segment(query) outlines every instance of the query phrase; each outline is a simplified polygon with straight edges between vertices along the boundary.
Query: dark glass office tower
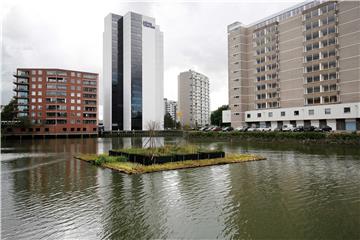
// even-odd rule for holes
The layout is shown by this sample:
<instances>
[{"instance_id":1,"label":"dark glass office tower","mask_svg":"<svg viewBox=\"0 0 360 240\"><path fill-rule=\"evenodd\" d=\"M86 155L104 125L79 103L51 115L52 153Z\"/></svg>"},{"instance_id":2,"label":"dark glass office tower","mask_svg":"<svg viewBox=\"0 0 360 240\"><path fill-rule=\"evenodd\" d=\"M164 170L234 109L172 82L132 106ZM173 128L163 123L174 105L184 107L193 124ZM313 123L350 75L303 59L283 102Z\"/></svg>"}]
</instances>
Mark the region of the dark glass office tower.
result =
<instances>
[{"instance_id":1,"label":"dark glass office tower","mask_svg":"<svg viewBox=\"0 0 360 240\"><path fill-rule=\"evenodd\" d=\"M123 130L123 20L122 16L112 14L112 19L112 73L111 77L112 83L112 130Z\"/></svg>"},{"instance_id":2,"label":"dark glass office tower","mask_svg":"<svg viewBox=\"0 0 360 240\"><path fill-rule=\"evenodd\" d=\"M142 130L142 16L135 13L131 13L131 125L133 130Z\"/></svg>"}]
</instances>

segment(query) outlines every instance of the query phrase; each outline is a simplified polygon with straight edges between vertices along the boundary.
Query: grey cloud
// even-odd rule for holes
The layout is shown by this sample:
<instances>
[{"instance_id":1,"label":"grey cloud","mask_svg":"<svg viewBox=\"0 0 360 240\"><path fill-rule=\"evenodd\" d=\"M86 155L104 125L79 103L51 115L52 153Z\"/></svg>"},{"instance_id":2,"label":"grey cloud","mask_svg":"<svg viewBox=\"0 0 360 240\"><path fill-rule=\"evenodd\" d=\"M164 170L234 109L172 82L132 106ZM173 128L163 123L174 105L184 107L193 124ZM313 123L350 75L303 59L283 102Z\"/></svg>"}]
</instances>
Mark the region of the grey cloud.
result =
<instances>
[{"instance_id":1,"label":"grey cloud","mask_svg":"<svg viewBox=\"0 0 360 240\"><path fill-rule=\"evenodd\" d=\"M3 25L2 65L1 80L2 84L1 97L3 103L7 103L12 95L12 79L11 74L19 67L54 67L96 72L100 73L101 82L103 18L110 12L121 14L132 11L154 17L164 33L165 77L165 97L172 99L177 99L177 76L179 72L191 68L208 76L211 82L211 110L227 102L227 25L235 21L239 21L247 24L281 10L294 4L290 2L276 3L246 2L236 3L122 3L116 0L104 1L48 1L44 0L24 2L12 1L8 0L9 10L4 18ZM62 14L54 15L54 9ZM100 99L102 94L100 83Z\"/></svg>"}]
</instances>

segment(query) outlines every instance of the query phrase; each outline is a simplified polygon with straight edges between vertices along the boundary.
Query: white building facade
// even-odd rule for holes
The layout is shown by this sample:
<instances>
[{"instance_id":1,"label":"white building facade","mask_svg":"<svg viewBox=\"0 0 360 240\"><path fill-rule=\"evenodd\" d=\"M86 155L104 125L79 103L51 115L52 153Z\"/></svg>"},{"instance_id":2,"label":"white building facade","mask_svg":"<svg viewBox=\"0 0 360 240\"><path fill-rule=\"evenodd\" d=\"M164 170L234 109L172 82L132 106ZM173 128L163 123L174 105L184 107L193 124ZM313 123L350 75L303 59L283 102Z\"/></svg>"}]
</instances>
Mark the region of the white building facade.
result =
<instances>
[{"instance_id":1,"label":"white building facade","mask_svg":"<svg viewBox=\"0 0 360 240\"><path fill-rule=\"evenodd\" d=\"M200 73L191 70L184 72L180 73L178 77L178 104L179 120L182 125L187 125L191 127L202 126L208 125L210 122L210 110L209 87L209 81L208 77Z\"/></svg>"},{"instance_id":2,"label":"white building facade","mask_svg":"<svg viewBox=\"0 0 360 240\"><path fill-rule=\"evenodd\" d=\"M341 130L356 131L358 126L358 120L360 117L360 102L355 103L350 103L327 105L309 106L263 110L246 111L246 121L249 126L264 127L269 127L273 128L280 127L284 125L303 126L311 126L320 127L329 126L334 130Z\"/></svg>"},{"instance_id":3,"label":"white building facade","mask_svg":"<svg viewBox=\"0 0 360 240\"><path fill-rule=\"evenodd\" d=\"M165 114L168 113L169 113L172 118L172 119L176 121L177 119L177 115L176 117L177 111L177 103L176 101L170 100L166 98L164 98L164 104Z\"/></svg>"},{"instance_id":4,"label":"white building facade","mask_svg":"<svg viewBox=\"0 0 360 240\"><path fill-rule=\"evenodd\" d=\"M109 13L105 18L105 27L103 35L103 67L104 99L104 123L105 131L118 130L147 130L150 122L157 122L160 129L163 129L164 106L163 101L163 34L153 18L142 15L130 12L123 16Z\"/></svg>"}]
</instances>

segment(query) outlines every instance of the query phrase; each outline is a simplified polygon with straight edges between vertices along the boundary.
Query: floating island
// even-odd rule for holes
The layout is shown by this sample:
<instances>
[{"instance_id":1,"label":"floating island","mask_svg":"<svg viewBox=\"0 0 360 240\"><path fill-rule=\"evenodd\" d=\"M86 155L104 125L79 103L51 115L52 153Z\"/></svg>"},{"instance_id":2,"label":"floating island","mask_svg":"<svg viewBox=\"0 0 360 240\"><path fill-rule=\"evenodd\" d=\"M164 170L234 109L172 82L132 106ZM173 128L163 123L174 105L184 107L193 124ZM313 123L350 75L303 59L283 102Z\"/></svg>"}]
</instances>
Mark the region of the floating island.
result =
<instances>
[{"instance_id":1,"label":"floating island","mask_svg":"<svg viewBox=\"0 0 360 240\"><path fill-rule=\"evenodd\" d=\"M251 154L242 154L226 153L222 151L203 149L194 145L185 145L181 146L175 145L167 145L162 147L140 148L127 148L110 150L108 154L102 154L98 155L94 154L81 154L74 157L74 158L88 162L98 166L129 174L138 174L180 169L202 167L215 165L219 165L252 161L267 160L264 157Z\"/></svg>"}]
</instances>

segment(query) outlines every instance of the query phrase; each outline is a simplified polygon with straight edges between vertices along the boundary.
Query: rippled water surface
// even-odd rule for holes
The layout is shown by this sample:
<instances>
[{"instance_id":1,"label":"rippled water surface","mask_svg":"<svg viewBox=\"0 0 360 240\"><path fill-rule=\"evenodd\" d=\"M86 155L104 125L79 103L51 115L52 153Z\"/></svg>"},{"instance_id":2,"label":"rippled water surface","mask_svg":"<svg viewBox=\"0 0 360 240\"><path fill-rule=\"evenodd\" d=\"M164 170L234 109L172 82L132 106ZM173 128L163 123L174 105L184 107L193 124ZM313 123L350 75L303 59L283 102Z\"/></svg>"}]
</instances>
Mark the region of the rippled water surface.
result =
<instances>
[{"instance_id":1,"label":"rippled water surface","mask_svg":"<svg viewBox=\"0 0 360 240\"><path fill-rule=\"evenodd\" d=\"M245 152L261 154L269 160L263 161L189 169L131 176L100 168L72 158L74 154L81 152L94 153L102 153L112 148L127 147L133 145L140 146L144 143L142 138L108 138L104 139L64 139L13 141L3 141L1 148L1 239L148 239L152 238L235 239L360 239L360 146L317 145L313 146L296 144L269 144L230 142L197 142L202 146L221 149L227 152ZM176 143L181 140L172 138L160 138L159 142Z\"/></svg>"}]
</instances>

